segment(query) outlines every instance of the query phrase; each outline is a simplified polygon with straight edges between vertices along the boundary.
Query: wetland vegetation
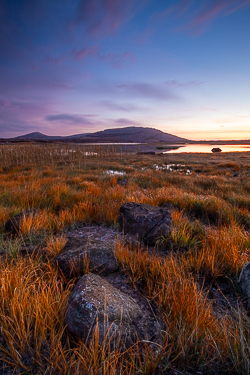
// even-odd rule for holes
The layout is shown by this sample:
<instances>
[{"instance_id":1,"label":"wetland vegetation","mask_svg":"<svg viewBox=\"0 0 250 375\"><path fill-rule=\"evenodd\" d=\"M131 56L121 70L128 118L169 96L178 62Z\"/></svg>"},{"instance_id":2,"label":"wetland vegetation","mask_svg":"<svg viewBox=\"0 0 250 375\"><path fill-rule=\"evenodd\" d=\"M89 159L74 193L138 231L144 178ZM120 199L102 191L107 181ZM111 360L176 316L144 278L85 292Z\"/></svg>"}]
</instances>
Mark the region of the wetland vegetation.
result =
<instances>
[{"instance_id":1,"label":"wetland vegetation","mask_svg":"<svg viewBox=\"0 0 250 375\"><path fill-rule=\"evenodd\" d=\"M250 260L250 152L210 154L170 154L140 155L124 152L120 146L83 146L59 144L18 144L0 146L0 226L1 244L0 272L1 284L0 317L1 334L0 343L0 374L74 374L130 375L149 374L250 374L250 322L245 299L237 281L243 265ZM64 321L67 302L77 279L66 280L54 266L53 259L62 251L67 239L67 231L73 231L87 224L95 224L105 228L118 229L119 207L127 202L147 203L156 206L171 204L173 225L169 238L160 238L154 249L149 249L144 245L131 246L118 241L116 245L116 254L119 264L119 271L128 281L160 314L165 325L161 345L150 342L137 342L129 348L113 348L107 340L101 347L98 341L98 330L89 344L69 333ZM18 234L13 237L5 231L4 225L9 218L27 208L35 208L38 214L24 220ZM20 250L33 248L40 249L32 254Z\"/></svg>"}]
</instances>

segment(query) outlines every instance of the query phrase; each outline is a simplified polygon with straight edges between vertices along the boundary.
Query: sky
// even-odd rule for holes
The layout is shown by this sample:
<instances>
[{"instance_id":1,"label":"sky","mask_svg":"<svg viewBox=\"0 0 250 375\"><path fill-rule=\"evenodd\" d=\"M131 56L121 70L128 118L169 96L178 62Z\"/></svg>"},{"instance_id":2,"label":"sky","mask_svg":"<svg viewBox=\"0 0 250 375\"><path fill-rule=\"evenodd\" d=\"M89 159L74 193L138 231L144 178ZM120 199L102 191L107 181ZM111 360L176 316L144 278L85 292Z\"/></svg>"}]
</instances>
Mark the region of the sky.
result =
<instances>
[{"instance_id":1,"label":"sky","mask_svg":"<svg viewBox=\"0 0 250 375\"><path fill-rule=\"evenodd\" d=\"M39 0L0 0L0 137L13 137L31 132L41 132L48 135L67 135L87 133L106 129L133 126L152 127L177 136L198 140L221 139L250 139L250 0Z\"/></svg>"}]
</instances>

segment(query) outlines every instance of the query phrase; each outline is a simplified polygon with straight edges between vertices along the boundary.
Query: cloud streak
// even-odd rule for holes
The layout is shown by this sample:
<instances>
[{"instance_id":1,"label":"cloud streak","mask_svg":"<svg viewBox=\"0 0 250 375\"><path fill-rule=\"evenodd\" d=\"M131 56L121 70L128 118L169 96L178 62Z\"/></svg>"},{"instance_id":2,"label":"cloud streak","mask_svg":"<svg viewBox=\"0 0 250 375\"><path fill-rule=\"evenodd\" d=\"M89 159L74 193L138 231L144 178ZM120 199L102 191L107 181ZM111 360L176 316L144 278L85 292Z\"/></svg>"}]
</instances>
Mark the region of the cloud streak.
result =
<instances>
[{"instance_id":1,"label":"cloud streak","mask_svg":"<svg viewBox=\"0 0 250 375\"><path fill-rule=\"evenodd\" d=\"M149 108L140 106L130 103L123 103L121 104L114 101L103 101L99 104L103 107L105 107L112 110L126 112L130 113L131 112L143 111L144 112L149 110L147 109Z\"/></svg>"},{"instance_id":2,"label":"cloud streak","mask_svg":"<svg viewBox=\"0 0 250 375\"><path fill-rule=\"evenodd\" d=\"M120 118L120 119L115 120L115 123L119 125L127 126L131 126L131 125L135 126L139 126L140 124L140 123L135 121L124 118Z\"/></svg>"},{"instance_id":3,"label":"cloud streak","mask_svg":"<svg viewBox=\"0 0 250 375\"><path fill-rule=\"evenodd\" d=\"M65 124L84 125L92 125L93 123L93 121L89 118L94 117L96 116L94 115L82 115L62 114L58 114L56 115L52 115L46 116L45 120L52 122L57 122Z\"/></svg>"},{"instance_id":4,"label":"cloud streak","mask_svg":"<svg viewBox=\"0 0 250 375\"><path fill-rule=\"evenodd\" d=\"M102 62L106 62L115 68L121 68L126 65L130 64L135 63L136 57L129 51L120 54L116 53L100 54L99 51L99 47L96 43L95 45L89 47L85 47L80 49L74 49L70 52L64 53L58 57L49 56L45 59L45 63L56 65L60 66L65 63L67 64L71 61L76 62L80 62L85 63L87 58L94 57L98 60Z\"/></svg>"},{"instance_id":5,"label":"cloud streak","mask_svg":"<svg viewBox=\"0 0 250 375\"><path fill-rule=\"evenodd\" d=\"M78 25L82 24L86 25L86 30L91 36L95 37L101 34L104 35L108 35L114 33L118 28L132 17L135 11L135 1L133 0L120 1L114 0L96 0L91 1L81 0L77 9L73 23Z\"/></svg>"},{"instance_id":6,"label":"cloud streak","mask_svg":"<svg viewBox=\"0 0 250 375\"><path fill-rule=\"evenodd\" d=\"M134 63L136 60L135 56L130 52L126 52L122 54L105 54L99 57L101 61L106 61L112 66L115 68L121 68L125 65L127 64Z\"/></svg>"},{"instance_id":7,"label":"cloud streak","mask_svg":"<svg viewBox=\"0 0 250 375\"><path fill-rule=\"evenodd\" d=\"M178 18L182 21L182 25L178 30L182 30L186 29L190 31L194 34L199 34L211 23L217 18L226 16L237 11L242 8L250 5L250 0L213 0L209 1L205 0L201 2L198 0L179 0L177 4L166 7L162 12L158 13L158 19L160 19L174 15L178 20ZM157 16L155 13L153 19L157 21Z\"/></svg>"},{"instance_id":8,"label":"cloud streak","mask_svg":"<svg viewBox=\"0 0 250 375\"><path fill-rule=\"evenodd\" d=\"M137 83L119 84L115 86L120 92L130 96L139 97L150 99L161 100L170 100L177 99L177 97L175 93L164 85L165 84L155 84L139 82Z\"/></svg>"},{"instance_id":9,"label":"cloud streak","mask_svg":"<svg viewBox=\"0 0 250 375\"><path fill-rule=\"evenodd\" d=\"M199 86L204 84L206 82L202 81L195 81L181 82L175 79L173 80L164 81L164 84L171 87L180 87L195 86Z\"/></svg>"}]
</instances>

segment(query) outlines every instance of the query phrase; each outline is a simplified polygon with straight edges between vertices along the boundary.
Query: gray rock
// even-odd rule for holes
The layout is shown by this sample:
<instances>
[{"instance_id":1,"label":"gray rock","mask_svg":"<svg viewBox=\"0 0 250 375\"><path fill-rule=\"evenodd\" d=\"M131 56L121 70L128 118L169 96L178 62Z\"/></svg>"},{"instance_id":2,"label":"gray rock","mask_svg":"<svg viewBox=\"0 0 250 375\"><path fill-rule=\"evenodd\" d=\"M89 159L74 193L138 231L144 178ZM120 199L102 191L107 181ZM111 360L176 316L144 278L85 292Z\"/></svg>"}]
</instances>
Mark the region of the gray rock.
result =
<instances>
[{"instance_id":1,"label":"gray rock","mask_svg":"<svg viewBox=\"0 0 250 375\"><path fill-rule=\"evenodd\" d=\"M247 301L247 308L250 309L250 262L248 262L243 265L239 278L239 285L240 285L243 292L248 298Z\"/></svg>"},{"instance_id":2,"label":"gray rock","mask_svg":"<svg viewBox=\"0 0 250 375\"><path fill-rule=\"evenodd\" d=\"M171 214L169 210L164 208L160 208L155 206L133 202L129 202L120 207L120 215L119 220L121 228L125 233L138 234L139 238L149 245L155 245L156 241L162 236L167 237L171 234L172 220Z\"/></svg>"},{"instance_id":3,"label":"gray rock","mask_svg":"<svg viewBox=\"0 0 250 375\"><path fill-rule=\"evenodd\" d=\"M137 287L133 288L130 281L129 276L118 272L116 272L104 277L111 285L132 298L140 307L143 312L143 318L137 325L137 332L139 332L139 337L143 338L146 332L147 337L153 342L161 343L162 339L162 332L166 330L166 326L162 320L162 316L156 306L158 305L154 304L154 308L148 299L144 297L142 293L138 293ZM137 286L140 288L139 283Z\"/></svg>"},{"instance_id":4,"label":"gray rock","mask_svg":"<svg viewBox=\"0 0 250 375\"><path fill-rule=\"evenodd\" d=\"M134 299L114 287L107 281L98 275L90 274L86 274L77 283L70 297L67 308L65 321L70 332L89 342L95 335L97 327L99 331L99 344L101 345L107 338L113 346L124 345L126 346L132 344L139 339L149 339L147 328L147 317Z\"/></svg>"},{"instance_id":5,"label":"gray rock","mask_svg":"<svg viewBox=\"0 0 250 375\"><path fill-rule=\"evenodd\" d=\"M26 218L30 218L30 217L38 215L38 210L34 209L27 209L23 211L16 215L15 215L5 223L5 230L12 233L12 234L16 234L20 231L22 223L25 217Z\"/></svg>"},{"instance_id":6,"label":"gray rock","mask_svg":"<svg viewBox=\"0 0 250 375\"><path fill-rule=\"evenodd\" d=\"M54 261L67 279L77 276L82 276L86 271L86 263L88 263L89 271L103 275L107 275L118 270L118 263L114 251L114 243L101 238L90 239L82 237L73 237L69 238L61 254L56 257Z\"/></svg>"}]
</instances>

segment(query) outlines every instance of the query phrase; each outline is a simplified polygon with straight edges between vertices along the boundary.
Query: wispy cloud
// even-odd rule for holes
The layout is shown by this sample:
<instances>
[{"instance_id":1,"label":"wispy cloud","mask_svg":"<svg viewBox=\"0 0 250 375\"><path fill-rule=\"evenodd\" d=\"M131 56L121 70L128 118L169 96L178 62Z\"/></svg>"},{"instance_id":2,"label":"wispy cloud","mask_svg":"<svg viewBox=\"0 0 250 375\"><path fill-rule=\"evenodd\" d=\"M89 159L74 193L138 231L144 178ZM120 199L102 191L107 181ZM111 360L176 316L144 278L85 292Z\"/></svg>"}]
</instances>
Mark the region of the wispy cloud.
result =
<instances>
[{"instance_id":1,"label":"wispy cloud","mask_svg":"<svg viewBox=\"0 0 250 375\"><path fill-rule=\"evenodd\" d=\"M189 26L190 30L202 30L199 28L205 25L206 25L212 21L221 14L222 14L222 12L230 7L230 1L218 0L214 2L198 13L196 17L192 20Z\"/></svg>"},{"instance_id":2,"label":"wispy cloud","mask_svg":"<svg viewBox=\"0 0 250 375\"><path fill-rule=\"evenodd\" d=\"M58 114L56 115L50 115L45 118L48 121L57 122L71 125L69 124L81 125L79 124L86 125L92 125L93 123L93 121L89 118L94 117L96 116L94 115L82 115L62 114Z\"/></svg>"},{"instance_id":3,"label":"wispy cloud","mask_svg":"<svg viewBox=\"0 0 250 375\"><path fill-rule=\"evenodd\" d=\"M134 0L119 1L115 0L99 0L91 1L81 0L77 9L74 20L74 23L79 24L85 24L88 33L93 36L104 35L108 35L113 33L124 23L133 16L135 9L135 4L138 10L138 6L141 1L137 1L137 5Z\"/></svg>"},{"instance_id":4,"label":"wispy cloud","mask_svg":"<svg viewBox=\"0 0 250 375\"><path fill-rule=\"evenodd\" d=\"M135 121L124 118L121 118L114 121L114 122L120 125L128 126L129 125L139 126L141 124Z\"/></svg>"},{"instance_id":5,"label":"wispy cloud","mask_svg":"<svg viewBox=\"0 0 250 375\"><path fill-rule=\"evenodd\" d=\"M80 61L85 62L85 60L89 57L97 56L99 47L96 43L95 45L90 46L86 46L82 48L78 49L74 49L68 52L64 52L59 56L49 56L43 61L46 63L51 64L55 64L59 66L70 61L76 61L76 62Z\"/></svg>"},{"instance_id":6,"label":"wispy cloud","mask_svg":"<svg viewBox=\"0 0 250 375\"><path fill-rule=\"evenodd\" d=\"M122 53L117 53L99 54L99 47L96 43L95 45L88 47L86 46L80 49L74 49L70 52L64 53L57 57L51 56L47 57L44 61L49 64L54 64L59 66L63 64L71 61L76 62L80 62L85 63L87 58L94 57L99 61L106 62L115 68L121 68L125 65L133 63L136 61L136 57L129 51Z\"/></svg>"},{"instance_id":7,"label":"wispy cloud","mask_svg":"<svg viewBox=\"0 0 250 375\"><path fill-rule=\"evenodd\" d=\"M18 134L20 135L34 130L34 126L33 124L29 124L18 121L14 122L8 121L4 122L0 121L0 138L8 138L15 137L17 133Z\"/></svg>"},{"instance_id":8,"label":"wispy cloud","mask_svg":"<svg viewBox=\"0 0 250 375\"><path fill-rule=\"evenodd\" d=\"M175 93L164 85L165 84L154 84L139 82L137 83L119 84L115 86L118 90L129 95L151 99L164 100L168 100L177 99L177 97Z\"/></svg>"},{"instance_id":9,"label":"wispy cloud","mask_svg":"<svg viewBox=\"0 0 250 375\"><path fill-rule=\"evenodd\" d=\"M130 63L134 63L136 60L135 56L130 52L126 52L122 54L104 54L100 56L100 60L105 61L106 61L116 68L121 68L126 64Z\"/></svg>"},{"instance_id":10,"label":"wispy cloud","mask_svg":"<svg viewBox=\"0 0 250 375\"><path fill-rule=\"evenodd\" d=\"M99 103L101 104L100 105L113 110L126 112L130 113L129 112L143 111L144 112L149 110L148 107L144 107L140 106L130 103L123 103L121 104L114 101L103 101Z\"/></svg>"},{"instance_id":11,"label":"wispy cloud","mask_svg":"<svg viewBox=\"0 0 250 375\"><path fill-rule=\"evenodd\" d=\"M250 0L206 0L202 1L196 0L179 0L176 4L168 6L162 11L157 14L154 14L152 18L155 21L166 17L173 16L177 19L180 18L182 24L176 30L188 30L194 34L199 34L204 31L207 26L214 20L219 17L223 17L235 12L241 8L250 5Z\"/></svg>"},{"instance_id":12,"label":"wispy cloud","mask_svg":"<svg viewBox=\"0 0 250 375\"><path fill-rule=\"evenodd\" d=\"M81 49L77 50L75 49L71 51L71 57L77 61L82 60L83 60L87 57L92 56L96 56L98 52L98 48L99 49L97 44L94 45L90 47L85 47Z\"/></svg>"},{"instance_id":13,"label":"wispy cloud","mask_svg":"<svg viewBox=\"0 0 250 375\"><path fill-rule=\"evenodd\" d=\"M182 82L175 79L174 80L170 80L164 81L164 84L171 87L178 87L195 86L199 86L204 84L206 82L202 81L192 81Z\"/></svg>"}]
</instances>

